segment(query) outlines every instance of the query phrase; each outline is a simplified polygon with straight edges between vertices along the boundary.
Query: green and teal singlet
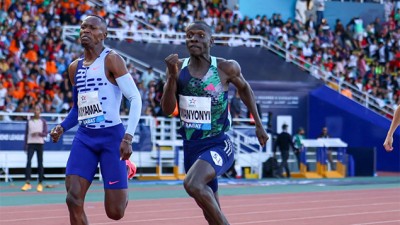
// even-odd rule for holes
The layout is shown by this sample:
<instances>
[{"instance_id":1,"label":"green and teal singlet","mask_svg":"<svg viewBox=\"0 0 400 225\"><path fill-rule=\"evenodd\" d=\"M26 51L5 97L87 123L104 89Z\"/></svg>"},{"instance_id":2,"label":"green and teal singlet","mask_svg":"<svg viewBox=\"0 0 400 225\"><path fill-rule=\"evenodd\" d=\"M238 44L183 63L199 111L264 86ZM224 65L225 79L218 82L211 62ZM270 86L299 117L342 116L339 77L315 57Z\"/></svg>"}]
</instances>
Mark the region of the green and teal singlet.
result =
<instances>
[{"instance_id":1,"label":"green and teal singlet","mask_svg":"<svg viewBox=\"0 0 400 225\"><path fill-rule=\"evenodd\" d=\"M217 67L217 60L215 57L211 57L211 64L209 69L203 78L198 78L192 77L188 69L189 58L186 58L183 63L179 76L177 98L178 100L181 123L180 133L184 140L196 140L203 139L219 135L229 130L231 123L231 117L228 108L228 91L225 91L223 86L221 83Z\"/></svg>"}]
</instances>

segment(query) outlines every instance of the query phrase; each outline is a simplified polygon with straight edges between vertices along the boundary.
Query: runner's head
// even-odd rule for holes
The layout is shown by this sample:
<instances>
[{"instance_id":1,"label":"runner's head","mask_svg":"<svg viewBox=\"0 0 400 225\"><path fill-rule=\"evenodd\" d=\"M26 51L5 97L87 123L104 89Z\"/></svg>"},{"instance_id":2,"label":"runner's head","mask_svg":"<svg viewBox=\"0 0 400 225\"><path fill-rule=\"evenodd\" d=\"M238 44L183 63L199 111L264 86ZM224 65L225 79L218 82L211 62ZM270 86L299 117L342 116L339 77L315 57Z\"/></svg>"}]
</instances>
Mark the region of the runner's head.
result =
<instances>
[{"instance_id":1,"label":"runner's head","mask_svg":"<svg viewBox=\"0 0 400 225\"><path fill-rule=\"evenodd\" d=\"M198 56L211 53L210 52L210 48L214 41L212 37L212 31L210 26L204 22L202 21L194 21L193 23L189 24L186 28L186 45L189 51L190 55L197 56Z\"/></svg>"},{"instance_id":2,"label":"runner's head","mask_svg":"<svg viewBox=\"0 0 400 225\"><path fill-rule=\"evenodd\" d=\"M106 39L107 35L107 26L106 22L103 18L96 15L90 15L83 20L81 24L80 35L80 40L83 47L95 46L99 44L103 44L103 41Z\"/></svg>"}]
</instances>

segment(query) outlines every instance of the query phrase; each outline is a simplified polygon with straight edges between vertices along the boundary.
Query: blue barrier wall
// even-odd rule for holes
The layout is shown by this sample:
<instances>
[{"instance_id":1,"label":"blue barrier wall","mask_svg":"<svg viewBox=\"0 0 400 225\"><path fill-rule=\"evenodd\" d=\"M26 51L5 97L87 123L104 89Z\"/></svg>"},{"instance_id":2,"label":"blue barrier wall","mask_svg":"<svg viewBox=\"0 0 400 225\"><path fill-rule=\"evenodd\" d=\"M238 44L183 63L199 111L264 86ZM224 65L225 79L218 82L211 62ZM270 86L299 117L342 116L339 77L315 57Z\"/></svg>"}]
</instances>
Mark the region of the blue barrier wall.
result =
<instances>
[{"instance_id":1,"label":"blue barrier wall","mask_svg":"<svg viewBox=\"0 0 400 225\"><path fill-rule=\"evenodd\" d=\"M219 45L211 47L211 54L215 56L227 59L235 59L241 66L241 70L244 76L247 80L258 81L280 81L285 80L289 81L312 82L316 79L304 71L299 70L294 64L288 63L282 58L264 48L250 48L242 46L238 47L218 46ZM169 54L174 53L178 54L181 59L189 56L186 45L173 45L150 43L142 43L138 42L128 43L124 41L109 40L105 43L110 47L123 52L137 59L147 63L165 72L166 66L164 60Z\"/></svg>"},{"instance_id":2,"label":"blue barrier wall","mask_svg":"<svg viewBox=\"0 0 400 225\"><path fill-rule=\"evenodd\" d=\"M355 147L360 148L364 147L371 148L375 147L377 156L377 171L400 171L400 129L395 133L394 142L394 150L389 153L385 151L382 145L384 141L387 131L391 125L389 120L367 109L344 96L333 90L324 86L311 91L309 98L309 130L307 133L307 138L316 138L320 133L323 126L327 126L331 136L341 138L344 142L348 143L349 147Z\"/></svg>"},{"instance_id":3,"label":"blue barrier wall","mask_svg":"<svg viewBox=\"0 0 400 225\"><path fill-rule=\"evenodd\" d=\"M380 17L382 22L384 17L384 7L382 4L370 3L337 2L336 2L326 2L325 7L325 11L324 15L327 19L332 28L337 18L340 18L343 24L345 25L354 17L359 17L363 19L365 24L369 23L375 19L376 17ZM253 19L257 15L267 15L270 19L273 13L280 13L284 21L288 18L295 18L295 10L296 0L239 0L240 10L244 17L246 15Z\"/></svg>"}]
</instances>

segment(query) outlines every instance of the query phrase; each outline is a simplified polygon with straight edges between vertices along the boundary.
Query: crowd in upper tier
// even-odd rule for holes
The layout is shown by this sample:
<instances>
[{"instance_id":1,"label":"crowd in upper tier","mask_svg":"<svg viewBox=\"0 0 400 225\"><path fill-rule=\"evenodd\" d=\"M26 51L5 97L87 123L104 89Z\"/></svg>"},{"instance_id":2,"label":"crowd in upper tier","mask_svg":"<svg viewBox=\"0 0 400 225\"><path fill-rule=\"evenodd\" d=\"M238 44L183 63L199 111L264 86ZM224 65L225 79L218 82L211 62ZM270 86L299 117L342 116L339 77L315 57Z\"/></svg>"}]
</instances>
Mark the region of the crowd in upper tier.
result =
<instances>
[{"instance_id":1,"label":"crowd in upper tier","mask_svg":"<svg viewBox=\"0 0 400 225\"><path fill-rule=\"evenodd\" d=\"M337 20L332 28L326 19L316 20L312 14L303 22L290 18L282 18L279 13L271 15L258 15L252 18L242 14L237 5L230 9L219 0L185 0L175 1L149 0L145 1L135 0L118 1L104 0L101 6L82 0L24 0L4 0L0 4L0 110L10 112L31 112L34 105L39 104L46 113L67 113L72 105L72 93L67 74L68 65L81 55L82 49L78 41L74 43L63 43L62 34L62 25L79 25L82 19L93 14L104 17L111 28L123 28L133 32L140 30L162 30L172 35L177 32L183 32L186 25L195 20L202 20L209 24L214 33L235 34L241 37L227 40L227 45L232 46L244 45L250 47L255 45L249 35L262 35L285 50L287 60L291 62L293 54L303 60L303 65L307 67L315 66L324 68L324 76L331 80L330 86L336 88L335 84L345 80L355 88L369 93L378 99L378 104L382 106L388 104L394 108L400 103L400 10L394 4L385 22L376 17L374 22L367 24L360 18L354 18L350 21ZM129 62L128 67L142 95L143 105L143 115L162 115L159 104L162 92L162 83L155 74L152 67L143 72L138 72L133 64ZM121 106L121 114L127 113L126 101ZM351 98L351 87L345 94ZM25 119L17 116L9 119L18 120Z\"/></svg>"}]
</instances>

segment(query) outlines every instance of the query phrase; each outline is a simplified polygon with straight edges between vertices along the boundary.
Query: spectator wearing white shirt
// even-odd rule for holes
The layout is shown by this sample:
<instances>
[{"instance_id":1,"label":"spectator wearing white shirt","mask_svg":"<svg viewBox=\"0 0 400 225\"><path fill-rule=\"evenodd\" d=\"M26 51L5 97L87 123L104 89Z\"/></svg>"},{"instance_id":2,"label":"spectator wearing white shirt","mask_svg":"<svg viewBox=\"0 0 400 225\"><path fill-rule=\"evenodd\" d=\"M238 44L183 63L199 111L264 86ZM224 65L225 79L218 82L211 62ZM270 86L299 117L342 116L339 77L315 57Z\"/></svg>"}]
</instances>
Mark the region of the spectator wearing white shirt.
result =
<instances>
[{"instance_id":1,"label":"spectator wearing white shirt","mask_svg":"<svg viewBox=\"0 0 400 225\"><path fill-rule=\"evenodd\" d=\"M168 27L170 24L170 18L171 18L169 14L170 14L170 12L168 8L164 8L162 12L162 13L159 18L161 22L165 28L169 28Z\"/></svg>"},{"instance_id":2,"label":"spectator wearing white shirt","mask_svg":"<svg viewBox=\"0 0 400 225\"><path fill-rule=\"evenodd\" d=\"M46 20L42 20L42 21L39 22L38 20L38 24L39 23L36 28L36 32L42 37L44 37L48 32L49 31L47 25L46 26L47 21Z\"/></svg>"},{"instance_id":3,"label":"spectator wearing white shirt","mask_svg":"<svg viewBox=\"0 0 400 225\"><path fill-rule=\"evenodd\" d=\"M141 7L139 6L138 10L133 13L134 15L134 17L147 21L147 17L143 7Z\"/></svg>"},{"instance_id":4,"label":"spectator wearing white shirt","mask_svg":"<svg viewBox=\"0 0 400 225\"><path fill-rule=\"evenodd\" d=\"M295 19L299 21L302 24L304 24L306 21L307 1L308 0L298 0L296 1L295 10Z\"/></svg>"},{"instance_id":5,"label":"spectator wearing white shirt","mask_svg":"<svg viewBox=\"0 0 400 225\"><path fill-rule=\"evenodd\" d=\"M194 9L193 1L189 1L191 2L187 3L186 8L187 12L191 12L195 10Z\"/></svg>"},{"instance_id":6,"label":"spectator wearing white shirt","mask_svg":"<svg viewBox=\"0 0 400 225\"><path fill-rule=\"evenodd\" d=\"M316 2L316 7L317 23L318 25L321 24L323 17L324 19L325 4L325 0L318 0L314 1Z\"/></svg>"},{"instance_id":7,"label":"spectator wearing white shirt","mask_svg":"<svg viewBox=\"0 0 400 225\"><path fill-rule=\"evenodd\" d=\"M129 32L133 32L137 31L137 23L135 24L133 20L129 20L128 22L124 27L124 29L128 30Z\"/></svg>"},{"instance_id":8,"label":"spectator wearing white shirt","mask_svg":"<svg viewBox=\"0 0 400 225\"><path fill-rule=\"evenodd\" d=\"M11 27L15 25L15 24L18 20L15 15L15 12L14 11L10 11L8 14L8 16L6 20L8 25Z\"/></svg>"},{"instance_id":9,"label":"spectator wearing white shirt","mask_svg":"<svg viewBox=\"0 0 400 225\"><path fill-rule=\"evenodd\" d=\"M59 15L55 15L53 19L54 20L51 20L48 27L51 28L61 27L62 25L60 21L60 17Z\"/></svg>"},{"instance_id":10,"label":"spectator wearing white shirt","mask_svg":"<svg viewBox=\"0 0 400 225\"><path fill-rule=\"evenodd\" d=\"M305 31L300 31L297 36L297 37L301 43L301 44L309 42L310 39L308 35Z\"/></svg>"},{"instance_id":11,"label":"spectator wearing white shirt","mask_svg":"<svg viewBox=\"0 0 400 225\"><path fill-rule=\"evenodd\" d=\"M306 42L302 49L303 51L303 55L306 57L311 57L313 54L312 46L310 42Z\"/></svg>"},{"instance_id":12,"label":"spectator wearing white shirt","mask_svg":"<svg viewBox=\"0 0 400 225\"><path fill-rule=\"evenodd\" d=\"M273 41L278 40L276 39L280 36L282 36L282 32L280 28L278 27L273 27L271 31L271 40Z\"/></svg>"},{"instance_id":13,"label":"spectator wearing white shirt","mask_svg":"<svg viewBox=\"0 0 400 225\"><path fill-rule=\"evenodd\" d=\"M214 17L206 16L204 19L204 21L207 25L212 26L214 22L215 25L213 18Z\"/></svg>"},{"instance_id":14,"label":"spectator wearing white shirt","mask_svg":"<svg viewBox=\"0 0 400 225\"><path fill-rule=\"evenodd\" d=\"M244 43L243 42L241 39L235 36L232 36L228 41L228 46L232 47L243 46Z\"/></svg>"},{"instance_id":15,"label":"spectator wearing white shirt","mask_svg":"<svg viewBox=\"0 0 400 225\"><path fill-rule=\"evenodd\" d=\"M180 15L182 12L183 11L180 4L176 4L172 6L171 9L172 12L176 14L174 15Z\"/></svg>"},{"instance_id":16,"label":"spectator wearing white shirt","mask_svg":"<svg viewBox=\"0 0 400 225\"><path fill-rule=\"evenodd\" d=\"M385 45L382 40L381 42L380 40L378 50L378 61L380 65L384 66L386 64L387 58L386 46Z\"/></svg>"},{"instance_id":17,"label":"spectator wearing white shirt","mask_svg":"<svg viewBox=\"0 0 400 225\"><path fill-rule=\"evenodd\" d=\"M104 3L104 5L106 9L107 12L113 14L117 13L119 9L118 3L117 5L114 1L109 1L108 3Z\"/></svg>"},{"instance_id":18,"label":"spectator wearing white shirt","mask_svg":"<svg viewBox=\"0 0 400 225\"><path fill-rule=\"evenodd\" d=\"M194 20L194 11L188 11L188 13L186 17L187 19L187 24L189 24L193 22Z\"/></svg>"},{"instance_id":19,"label":"spectator wearing white shirt","mask_svg":"<svg viewBox=\"0 0 400 225\"><path fill-rule=\"evenodd\" d=\"M258 26L261 22L261 18L260 15L256 15L255 19L253 20L254 22L254 26Z\"/></svg>"},{"instance_id":20,"label":"spectator wearing white shirt","mask_svg":"<svg viewBox=\"0 0 400 225\"><path fill-rule=\"evenodd\" d=\"M385 20L388 21L389 21L389 18L391 14L395 8L395 4L394 4L393 0L386 0L384 4Z\"/></svg>"},{"instance_id":21,"label":"spectator wearing white shirt","mask_svg":"<svg viewBox=\"0 0 400 225\"><path fill-rule=\"evenodd\" d=\"M166 38L176 39L175 38L175 36L176 32L174 27L173 24L169 24L169 25L165 32L166 32L166 36L165 34Z\"/></svg>"},{"instance_id":22,"label":"spectator wearing white shirt","mask_svg":"<svg viewBox=\"0 0 400 225\"><path fill-rule=\"evenodd\" d=\"M129 21L130 20L134 20L135 18L135 13L137 10L134 5L126 5L125 10L125 20Z\"/></svg>"},{"instance_id":23,"label":"spectator wearing white shirt","mask_svg":"<svg viewBox=\"0 0 400 225\"><path fill-rule=\"evenodd\" d=\"M234 7L233 14L233 16L237 15L240 21L241 20L242 20L243 17L239 9L239 5L237 3Z\"/></svg>"},{"instance_id":24,"label":"spectator wearing white shirt","mask_svg":"<svg viewBox=\"0 0 400 225\"><path fill-rule=\"evenodd\" d=\"M354 68L357 67L358 56L355 52L351 51L350 53L351 53L349 58L348 67Z\"/></svg>"},{"instance_id":25,"label":"spectator wearing white shirt","mask_svg":"<svg viewBox=\"0 0 400 225\"><path fill-rule=\"evenodd\" d=\"M161 0L146 0L147 5L148 13L152 15L157 11L160 11L161 13L162 9L161 4Z\"/></svg>"},{"instance_id":26,"label":"spectator wearing white shirt","mask_svg":"<svg viewBox=\"0 0 400 225\"><path fill-rule=\"evenodd\" d=\"M370 44L368 48L369 52L369 56L370 58L374 58L376 55L378 48L378 44L376 39L375 38L371 44Z\"/></svg>"},{"instance_id":27,"label":"spectator wearing white shirt","mask_svg":"<svg viewBox=\"0 0 400 225\"><path fill-rule=\"evenodd\" d=\"M7 92L7 88L4 87L2 82L0 82L0 111L1 111L5 110L6 106L6 101L5 101L7 94L8 90Z\"/></svg>"},{"instance_id":28,"label":"spectator wearing white shirt","mask_svg":"<svg viewBox=\"0 0 400 225\"><path fill-rule=\"evenodd\" d=\"M292 44L291 43L287 49L286 56L286 62L292 62L290 61L294 60L297 55L297 50L295 45Z\"/></svg>"},{"instance_id":29,"label":"spectator wearing white shirt","mask_svg":"<svg viewBox=\"0 0 400 225\"><path fill-rule=\"evenodd\" d=\"M247 28L245 26L242 31L241 31L239 35L240 35L243 41L245 42L249 39L250 35L250 34Z\"/></svg>"}]
</instances>

